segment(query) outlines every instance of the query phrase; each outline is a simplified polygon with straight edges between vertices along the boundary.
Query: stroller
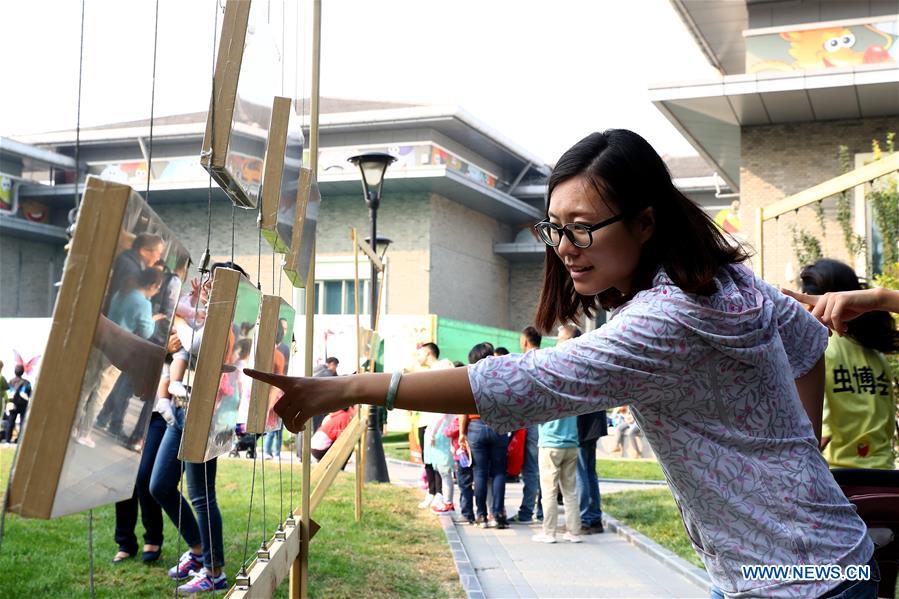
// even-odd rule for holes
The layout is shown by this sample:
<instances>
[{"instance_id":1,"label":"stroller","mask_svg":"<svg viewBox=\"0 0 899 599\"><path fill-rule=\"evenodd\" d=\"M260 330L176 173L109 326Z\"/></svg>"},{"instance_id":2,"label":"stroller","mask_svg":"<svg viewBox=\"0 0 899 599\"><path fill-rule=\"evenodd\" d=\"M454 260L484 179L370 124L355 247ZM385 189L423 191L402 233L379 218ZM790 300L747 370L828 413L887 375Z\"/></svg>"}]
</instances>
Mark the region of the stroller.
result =
<instances>
[{"instance_id":1,"label":"stroller","mask_svg":"<svg viewBox=\"0 0 899 599\"><path fill-rule=\"evenodd\" d=\"M235 440L229 455L231 457L239 457L239 451L246 451L246 459L255 459L256 453L256 447L258 435L251 433L247 433L245 429L245 424L237 424L235 428Z\"/></svg>"},{"instance_id":2,"label":"stroller","mask_svg":"<svg viewBox=\"0 0 899 599\"><path fill-rule=\"evenodd\" d=\"M881 575L878 592L879 597L894 597L899 563L899 471L892 470L839 468L830 470L847 497L857 508L858 512L868 527L869 534L875 544L874 556Z\"/></svg>"}]
</instances>

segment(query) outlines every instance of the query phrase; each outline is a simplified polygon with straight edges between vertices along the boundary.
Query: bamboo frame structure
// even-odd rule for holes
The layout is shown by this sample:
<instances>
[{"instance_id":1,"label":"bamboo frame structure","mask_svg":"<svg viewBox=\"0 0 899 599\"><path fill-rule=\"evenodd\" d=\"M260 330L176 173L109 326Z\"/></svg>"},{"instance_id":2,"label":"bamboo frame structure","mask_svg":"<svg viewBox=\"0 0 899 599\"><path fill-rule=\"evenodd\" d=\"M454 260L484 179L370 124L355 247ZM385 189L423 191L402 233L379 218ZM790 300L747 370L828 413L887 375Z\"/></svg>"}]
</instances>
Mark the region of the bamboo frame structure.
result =
<instances>
[{"instance_id":1,"label":"bamboo frame structure","mask_svg":"<svg viewBox=\"0 0 899 599\"><path fill-rule=\"evenodd\" d=\"M756 235L756 247L759 263L756 269L760 277L764 278L764 223L780 216L848 190L899 170L899 152L897 152L806 189L798 193L785 198L768 206L757 208L755 213Z\"/></svg>"}]
</instances>

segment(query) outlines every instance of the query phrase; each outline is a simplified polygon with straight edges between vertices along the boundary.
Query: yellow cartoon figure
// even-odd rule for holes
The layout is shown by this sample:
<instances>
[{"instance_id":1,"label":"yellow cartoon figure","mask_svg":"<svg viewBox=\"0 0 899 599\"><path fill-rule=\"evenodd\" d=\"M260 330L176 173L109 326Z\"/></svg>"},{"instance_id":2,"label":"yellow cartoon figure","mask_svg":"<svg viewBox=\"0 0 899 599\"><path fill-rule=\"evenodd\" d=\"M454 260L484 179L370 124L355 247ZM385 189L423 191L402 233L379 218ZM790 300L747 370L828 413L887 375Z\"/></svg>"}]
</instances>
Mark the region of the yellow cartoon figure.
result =
<instances>
[{"instance_id":1,"label":"yellow cartoon figure","mask_svg":"<svg viewBox=\"0 0 899 599\"><path fill-rule=\"evenodd\" d=\"M847 27L833 27L818 29L782 32L779 36L790 43L789 54L796 60L792 63L776 60L765 60L752 65L749 72L757 72L769 70L795 70L833 68L894 61L888 52L893 40L892 36L870 25L864 25L865 28L884 38L884 45L872 45L864 49L857 47L855 34Z\"/></svg>"}]
</instances>

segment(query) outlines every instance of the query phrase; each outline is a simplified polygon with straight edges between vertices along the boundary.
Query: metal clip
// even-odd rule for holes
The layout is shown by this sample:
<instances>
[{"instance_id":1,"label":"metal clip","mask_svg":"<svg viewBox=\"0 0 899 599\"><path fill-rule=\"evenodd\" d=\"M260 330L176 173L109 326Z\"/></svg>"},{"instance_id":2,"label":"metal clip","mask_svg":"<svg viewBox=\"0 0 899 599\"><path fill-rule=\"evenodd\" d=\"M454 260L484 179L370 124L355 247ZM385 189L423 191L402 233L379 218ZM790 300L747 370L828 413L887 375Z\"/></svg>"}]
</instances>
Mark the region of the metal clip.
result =
<instances>
[{"instance_id":1,"label":"metal clip","mask_svg":"<svg viewBox=\"0 0 899 599\"><path fill-rule=\"evenodd\" d=\"M286 532L283 525L279 523L278 529L274 532L274 539L277 541L286 541Z\"/></svg>"},{"instance_id":2,"label":"metal clip","mask_svg":"<svg viewBox=\"0 0 899 599\"><path fill-rule=\"evenodd\" d=\"M200 264L198 270L202 273L209 273L209 263L211 258L209 248L206 248L201 258Z\"/></svg>"},{"instance_id":3,"label":"metal clip","mask_svg":"<svg viewBox=\"0 0 899 599\"><path fill-rule=\"evenodd\" d=\"M261 562L266 562L270 561L271 554L264 540L261 544L260 548L257 552L257 560Z\"/></svg>"},{"instance_id":4,"label":"metal clip","mask_svg":"<svg viewBox=\"0 0 899 599\"><path fill-rule=\"evenodd\" d=\"M287 519L285 520L284 525L290 527L296 527L297 523L297 522L292 511L293 510L291 510L288 515Z\"/></svg>"},{"instance_id":5,"label":"metal clip","mask_svg":"<svg viewBox=\"0 0 899 599\"><path fill-rule=\"evenodd\" d=\"M235 578L235 587L242 590L248 590L250 587L250 576L243 565Z\"/></svg>"}]
</instances>

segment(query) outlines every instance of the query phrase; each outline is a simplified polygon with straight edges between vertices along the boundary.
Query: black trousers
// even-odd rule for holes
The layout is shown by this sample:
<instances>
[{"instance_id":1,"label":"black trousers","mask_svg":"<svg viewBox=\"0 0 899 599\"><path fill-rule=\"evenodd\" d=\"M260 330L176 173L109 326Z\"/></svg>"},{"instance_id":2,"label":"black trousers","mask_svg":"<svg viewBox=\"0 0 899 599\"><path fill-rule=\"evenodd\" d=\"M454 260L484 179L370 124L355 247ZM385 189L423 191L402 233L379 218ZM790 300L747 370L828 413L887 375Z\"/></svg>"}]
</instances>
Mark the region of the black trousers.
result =
<instances>
[{"instance_id":1,"label":"black trousers","mask_svg":"<svg viewBox=\"0 0 899 599\"><path fill-rule=\"evenodd\" d=\"M4 440L8 442L12 442L13 431L17 417L21 414L21 425L19 435L21 437L21 432L24 428L28 405L28 401L23 399L13 400L14 407L9 413L6 420L5 436Z\"/></svg>"},{"instance_id":2,"label":"black trousers","mask_svg":"<svg viewBox=\"0 0 899 599\"><path fill-rule=\"evenodd\" d=\"M431 464L425 464L425 469L428 486L428 494L435 495L442 492L442 478L438 471L433 468ZM426 427L418 427L418 434L419 444L422 450L422 458L424 458L424 436Z\"/></svg>"},{"instance_id":3,"label":"black trousers","mask_svg":"<svg viewBox=\"0 0 899 599\"><path fill-rule=\"evenodd\" d=\"M145 440L137 477L134 493L131 498L117 503L115 507L116 517L115 540L120 550L135 556L139 550L135 532L139 507L142 524L145 530L144 543L150 545L163 545L163 519L161 505L151 496L149 488L151 475L159 448L166 430L166 423L162 416L153 411Z\"/></svg>"}]
</instances>

